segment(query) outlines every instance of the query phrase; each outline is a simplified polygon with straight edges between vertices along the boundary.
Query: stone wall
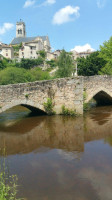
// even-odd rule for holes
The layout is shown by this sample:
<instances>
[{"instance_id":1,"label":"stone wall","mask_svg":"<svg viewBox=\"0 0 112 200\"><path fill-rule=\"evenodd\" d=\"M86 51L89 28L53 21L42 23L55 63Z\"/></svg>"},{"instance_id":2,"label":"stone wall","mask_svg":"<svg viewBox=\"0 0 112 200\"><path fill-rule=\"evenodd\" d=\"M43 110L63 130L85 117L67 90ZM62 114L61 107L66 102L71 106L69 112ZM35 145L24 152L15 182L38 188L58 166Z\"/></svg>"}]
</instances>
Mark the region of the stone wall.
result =
<instances>
[{"instance_id":1,"label":"stone wall","mask_svg":"<svg viewBox=\"0 0 112 200\"><path fill-rule=\"evenodd\" d=\"M83 77L76 77L74 78L70 78L58 79L46 81L39 81L30 83L16 84L12 85L0 86L0 112L2 112L14 106L19 105L23 105L30 108L30 109L35 108L39 109L43 111L44 111L44 105L43 107L44 102L46 102L48 97L52 99L54 105L54 109L58 115L61 111L62 105L66 105L64 106L70 109L75 110L77 111L75 112L82 114L83 112Z\"/></svg>"}]
</instances>

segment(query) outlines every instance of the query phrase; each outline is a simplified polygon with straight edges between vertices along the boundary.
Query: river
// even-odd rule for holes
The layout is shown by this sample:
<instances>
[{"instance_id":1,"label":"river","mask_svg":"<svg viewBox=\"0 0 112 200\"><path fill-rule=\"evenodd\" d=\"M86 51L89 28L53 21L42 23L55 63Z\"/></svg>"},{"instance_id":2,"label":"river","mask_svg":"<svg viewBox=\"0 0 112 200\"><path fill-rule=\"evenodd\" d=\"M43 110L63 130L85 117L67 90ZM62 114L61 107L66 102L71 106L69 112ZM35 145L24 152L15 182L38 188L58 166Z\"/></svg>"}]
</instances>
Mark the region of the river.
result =
<instances>
[{"instance_id":1,"label":"river","mask_svg":"<svg viewBox=\"0 0 112 200\"><path fill-rule=\"evenodd\" d=\"M99 107L91 109L91 111L87 113L82 117L47 116L34 116L26 109L22 107L16 107L11 109L4 113L0 114L0 149L6 148L8 166L11 174L17 174L18 178L18 196L23 197L27 200L112 200L112 106L107 107ZM2 159L2 155L1 153L0 159Z\"/></svg>"}]
</instances>

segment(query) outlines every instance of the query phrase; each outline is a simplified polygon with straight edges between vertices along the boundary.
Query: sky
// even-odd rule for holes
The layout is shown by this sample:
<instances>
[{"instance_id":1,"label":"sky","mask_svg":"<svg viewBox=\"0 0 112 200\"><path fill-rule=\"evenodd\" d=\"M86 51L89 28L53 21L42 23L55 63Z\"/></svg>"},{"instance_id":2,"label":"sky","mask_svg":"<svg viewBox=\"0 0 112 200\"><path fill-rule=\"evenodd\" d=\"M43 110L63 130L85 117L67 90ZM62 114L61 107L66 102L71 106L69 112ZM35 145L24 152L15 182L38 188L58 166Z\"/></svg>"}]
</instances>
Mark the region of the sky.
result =
<instances>
[{"instance_id":1,"label":"sky","mask_svg":"<svg viewBox=\"0 0 112 200\"><path fill-rule=\"evenodd\" d=\"M95 50L99 50L99 46L104 44L102 43L108 40L112 35L112 0L0 0L0 41L4 43L9 44L16 35L16 22L22 20L26 23L26 28L27 36L31 37L48 35L50 40L52 51L59 49L63 49L63 48L67 51L73 50L73 49L79 52L84 51L88 49Z\"/></svg>"}]
</instances>

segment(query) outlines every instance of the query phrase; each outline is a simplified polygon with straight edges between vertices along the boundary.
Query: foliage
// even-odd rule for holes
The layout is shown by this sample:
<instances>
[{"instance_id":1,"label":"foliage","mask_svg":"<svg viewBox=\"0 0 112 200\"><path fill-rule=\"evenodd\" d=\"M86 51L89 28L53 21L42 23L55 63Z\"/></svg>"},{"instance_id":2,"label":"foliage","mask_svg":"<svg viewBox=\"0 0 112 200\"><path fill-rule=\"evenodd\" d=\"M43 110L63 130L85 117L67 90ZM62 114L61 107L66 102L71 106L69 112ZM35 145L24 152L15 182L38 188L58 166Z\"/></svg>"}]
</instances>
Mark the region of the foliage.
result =
<instances>
[{"instance_id":1,"label":"foliage","mask_svg":"<svg viewBox=\"0 0 112 200\"><path fill-rule=\"evenodd\" d=\"M107 62L110 61L112 62L112 38L111 36L109 40L104 42L103 45L100 45L100 52L99 57L101 57L107 61Z\"/></svg>"},{"instance_id":2,"label":"foliage","mask_svg":"<svg viewBox=\"0 0 112 200\"><path fill-rule=\"evenodd\" d=\"M72 75L73 69L73 64L74 66L73 61L73 60L72 56L63 49L57 61L58 69L56 72L56 75L55 76L59 78L70 77Z\"/></svg>"},{"instance_id":3,"label":"foliage","mask_svg":"<svg viewBox=\"0 0 112 200\"><path fill-rule=\"evenodd\" d=\"M16 175L9 175L9 170L6 164L5 151L4 149L3 152L3 162L1 162L0 167L0 200L21 200L17 198L17 186L18 188L17 181L18 179Z\"/></svg>"},{"instance_id":4,"label":"foliage","mask_svg":"<svg viewBox=\"0 0 112 200\"><path fill-rule=\"evenodd\" d=\"M5 68L9 65L10 65L11 60L10 62L8 59L4 58L0 60L0 70L4 69Z\"/></svg>"},{"instance_id":5,"label":"foliage","mask_svg":"<svg viewBox=\"0 0 112 200\"><path fill-rule=\"evenodd\" d=\"M99 71L99 75L112 75L112 62L110 61Z\"/></svg>"},{"instance_id":6,"label":"foliage","mask_svg":"<svg viewBox=\"0 0 112 200\"><path fill-rule=\"evenodd\" d=\"M52 59L53 60L47 61L46 60L46 64L50 65L51 68L53 68L57 66L57 61Z\"/></svg>"},{"instance_id":7,"label":"foliage","mask_svg":"<svg viewBox=\"0 0 112 200\"><path fill-rule=\"evenodd\" d=\"M22 46L22 43L18 44L20 45L13 45L14 52L15 50L17 53Z\"/></svg>"},{"instance_id":8,"label":"foliage","mask_svg":"<svg viewBox=\"0 0 112 200\"><path fill-rule=\"evenodd\" d=\"M21 62L17 63L16 62L16 67L28 69L31 69L32 68L40 65L43 64L43 59L40 57L36 58L38 59L23 59L25 58L21 59Z\"/></svg>"},{"instance_id":9,"label":"foliage","mask_svg":"<svg viewBox=\"0 0 112 200\"><path fill-rule=\"evenodd\" d=\"M83 104L83 111L85 111L85 112L89 110L90 110L90 104L85 102Z\"/></svg>"},{"instance_id":10,"label":"foliage","mask_svg":"<svg viewBox=\"0 0 112 200\"><path fill-rule=\"evenodd\" d=\"M14 56L16 57L19 56L19 52L14 52Z\"/></svg>"},{"instance_id":11,"label":"foliage","mask_svg":"<svg viewBox=\"0 0 112 200\"><path fill-rule=\"evenodd\" d=\"M6 173L1 171L0 174L0 200L17 200L16 196L17 194L17 176L13 175L8 177L7 178Z\"/></svg>"},{"instance_id":12,"label":"foliage","mask_svg":"<svg viewBox=\"0 0 112 200\"><path fill-rule=\"evenodd\" d=\"M86 88L85 90L84 88L83 97L83 111L88 111L90 108L90 104L85 102L87 98Z\"/></svg>"},{"instance_id":13,"label":"foliage","mask_svg":"<svg viewBox=\"0 0 112 200\"><path fill-rule=\"evenodd\" d=\"M0 85L5 85L10 84L21 83L34 81L33 77L29 71L28 70L12 67L7 67L7 68L1 71L0 72Z\"/></svg>"},{"instance_id":14,"label":"foliage","mask_svg":"<svg viewBox=\"0 0 112 200\"><path fill-rule=\"evenodd\" d=\"M99 57L99 51L97 51L92 53L91 52L90 56L85 57L87 58L81 57L83 58L77 58L77 59L78 75L87 76L98 75L99 73L99 72L104 65L105 67L106 61L104 59Z\"/></svg>"},{"instance_id":15,"label":"foliage","mask_svg":"<svg viewBox=\"0 0 112 200\"><path fill-rule=\"evenodd\" d=\"M64 104L62 107L62 111L61 114L64 115L76 116L76 111L75 111L71 109L66 108Z\"/></svg>"},{"instance_id":16,"label":"foliage","mask_svg":"<svg viewBox=\"0 0 112 200\"><path fill-rule=\"evenodd\" d=\"M44 60L46 58L46 54L45 50L43 50L39 51L40 58L41 56Z\"/></svg>"},{"instance_id":17,"label":"foliage","mask_svg":"<svg viewBox=\"0 0 112 200\"><path fill-rule=\"evenodd\" d=\"M85 89L84 88L83 97L83 101L85 102L87 98L87 94Z\"/></svg>"},{"instance_id":18,"label":"foliage","mask_svg":"<svg viewBox=\"0 0 112 200\"><path fill-rule=\"evenodd\" d=\"M102 66L104 67L100 70L99 74L104 75L102 74L112 75L112 38L111 36L109 40L104 42L103 45L100 46L100 50L99 57L104 59L106 62L105 66Z\"/></svg>"},{"instance_id":19,"label":"foliage","mask_svg":"<svg viewBox=\"0 0 112 200\"><path fill-rule=\"evenodd\" d=\"M25 94L26 99L28 99L29 95L30 94Z\"/></svg>"},{"instance_id":20,"label":"foliage","mask_svg":"<svg viewBox=\"0 0 112 200\"><path fill-rule=\"evenodd\" d=\"M51 98L47 98L47 102L44 102L44 108L48 115L52 115L56 113L54 112L53 109L54 106Z\"/></svg>"},{"instance_id":21,"label":"foliage","mask_svg":"<svg viewBox=\"0 0 112 200\"><path fill-rule=\"evenodd\" d=\"M50 76L48 72L47 71L43 71L39 68L35 68L30 71L32 76L33 76L33 79L34 81L39 80L49 80L50 78Z\"/></svg>"}]
</instances>

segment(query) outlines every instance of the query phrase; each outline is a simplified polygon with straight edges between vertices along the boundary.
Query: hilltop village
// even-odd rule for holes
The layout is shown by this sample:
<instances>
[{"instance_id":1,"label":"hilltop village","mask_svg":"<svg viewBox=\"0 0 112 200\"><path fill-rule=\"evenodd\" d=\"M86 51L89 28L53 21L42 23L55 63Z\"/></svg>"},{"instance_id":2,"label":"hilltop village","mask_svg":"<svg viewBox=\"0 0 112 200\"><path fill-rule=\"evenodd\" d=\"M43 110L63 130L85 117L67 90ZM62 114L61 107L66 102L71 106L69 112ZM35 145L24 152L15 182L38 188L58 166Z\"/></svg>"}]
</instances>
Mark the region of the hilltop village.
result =
<instances>
[{"instance_id":1,"label":"hilltop village","mask_svg":"<svg viewBox=\"0 0 112 200\"><path fill-rule=\"evenodd\" d=\"M50 43L49 38L50 37L46 36L27 37L26 32L26 26L24 22L20 20L20 21L16 23L16 36L11 42L8 46L8 44L0 43L0 55L8 59L12 59L10 60L17 59L19 62L22 58L27 59L37 59L39 55L39 52L43 50L46 52L46 60L50 61L51 60L55 60L60 56L61 50L57 50L53 52L50 50L52 49ZM88 51L79 53L75 51L72 51L72 54L75 61L78 57L86 57L92 53L89 49Z\"/></svg>"}]
</instances>

